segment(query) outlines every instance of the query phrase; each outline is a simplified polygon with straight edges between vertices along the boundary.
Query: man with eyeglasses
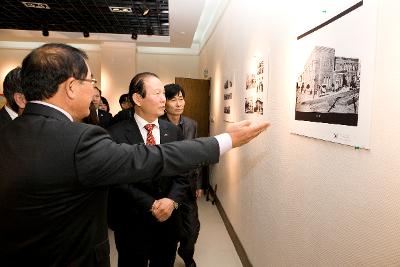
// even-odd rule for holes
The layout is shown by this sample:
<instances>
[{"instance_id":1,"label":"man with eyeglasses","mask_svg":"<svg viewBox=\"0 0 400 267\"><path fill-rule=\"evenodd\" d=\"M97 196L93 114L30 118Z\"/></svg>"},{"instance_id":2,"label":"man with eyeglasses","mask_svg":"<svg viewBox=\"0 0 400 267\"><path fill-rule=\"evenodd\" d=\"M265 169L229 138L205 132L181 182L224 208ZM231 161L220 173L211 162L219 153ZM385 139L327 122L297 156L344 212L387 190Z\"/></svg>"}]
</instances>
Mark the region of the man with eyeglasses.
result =
<instances>
[{"instance_id":1,"label":"man with eyeglasses","mask_svg":"<svg viewBox=\"0 0 400 267\"><path fill-rule=\"evenodd\" d=\"M168 176L204 165L217 162L220 155L232 148L247 143L267 128L267 123L254 124L249 122L237 123L226 133L213 137L151 146L139 145L115 144L103 128L78 122L89 115L88 108L93 96L93 86L91 82L91 72L87 62L87 56L83 51L64 44L46 44L30 52L22 62L21 75L22 87L28 102L23 114L0 131L0 139L3 143L0 147L0 257L2 266L110 266L108 234L106 217L107 195L109 186L115 184L125 184L143 181L153 182L152 178L160 175Z\"/></svg>"}]
</instances>

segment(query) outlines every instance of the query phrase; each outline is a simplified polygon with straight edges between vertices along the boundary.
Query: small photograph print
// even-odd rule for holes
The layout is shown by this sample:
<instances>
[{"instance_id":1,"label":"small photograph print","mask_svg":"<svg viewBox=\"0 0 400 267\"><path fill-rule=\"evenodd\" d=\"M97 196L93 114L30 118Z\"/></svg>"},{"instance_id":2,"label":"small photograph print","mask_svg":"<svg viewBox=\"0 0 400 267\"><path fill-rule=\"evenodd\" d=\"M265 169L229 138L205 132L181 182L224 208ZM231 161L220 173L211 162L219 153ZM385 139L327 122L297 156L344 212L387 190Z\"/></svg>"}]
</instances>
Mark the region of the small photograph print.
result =
<instances>
[{"instance_id":1,"label":"small photograph print","mask_svg":"<svg viewBox=\"0 0 400 267\"><path fill-rule=\"evenodd\" d=\"M232 99L232 93L227 93L229 94L224 94L224 100L228 100Z\"/></svg>"},{"instance_id":2,"label":"small photograph print","mask_svg":"<svg viewBox=\"0 0 400 267\"><path fill-rule=\"evenodd\" d=\"M264 88L263 90L264 85L263 82L263 77L261 76L262 77L257 77L256 88L256 92L259 93L263 92Z\"/></svg>"},{"instance_id":3,"label":"small photograph print","mask_svg":"<svg viewBox=\"0 0 400 267\"><path fill-rule=\"evenodd\" d=\"M264 73L264 61L259 61L257 65L257 75L260 75Z\"/></svg>"},{"instance_id":4,"label":"small photograph print","mask_svg":"<svg viewBox=\"0 0 400 267\"><path fill-rule=\"evenodd\" d=\"M253 113L254 111L254 105L253 98L252 96L250 97L246 97L245 100L245 113Z\"/></svg>"},{"instance_id":5,"label":"small photograph print","mask_svg":"<svg viewBox=\"0 0 400 267\"><path fill-rule=\"evenodd\" d=\"M263 102L261 98L257 98L257 100L255 102L254 109L254 113L256 113L260 115L263 115Z\"/></svg>"},{"instance_id":6,"label":"small photograph print","mask_svg":"<svg viewBox=\"0 0 400 267\"><path fill-rule=\"evenodd\" d=\"M225 106L224 109L224 113L226 114L230 114L230 106Z\"/></svg>"},{"instance_id":7,"label":"small photograph print","mask_svg":"<svg viewBox=\"0 0 400 267\"><path fill-rule=\"evenodd\" d=\"M343 57L335 55L335 49L330 47L316 46L313 50L304 66L304 70L299 76L296 83L296 97L295 120L299 120L324 123L352 126L357 126L358 122L358 113L360 86L361 66L359 58Z\"/></svg>"},{"instance_id":8,"label":"small photograph print","mask_svg":"<svg viewBox=\"0 0 400 267\"><path fill-rule=\"evenodd\" d=\"M228 89L231 88L233 84L231 80L225 80L224 85L224 89Z\"/></svg>"},{"instance_id":9,"label":"small photograph print","mask_svg":"<svg viewBox=\"0 0 400 267\"><path fill-rule=\"evenodd\" d=\"M247 74L246 81L246 90L251 89L256 87L256 83L257 83L256 79L256 75L254 74L249 74L251 73Z\"/></svg>"}]
</instances>

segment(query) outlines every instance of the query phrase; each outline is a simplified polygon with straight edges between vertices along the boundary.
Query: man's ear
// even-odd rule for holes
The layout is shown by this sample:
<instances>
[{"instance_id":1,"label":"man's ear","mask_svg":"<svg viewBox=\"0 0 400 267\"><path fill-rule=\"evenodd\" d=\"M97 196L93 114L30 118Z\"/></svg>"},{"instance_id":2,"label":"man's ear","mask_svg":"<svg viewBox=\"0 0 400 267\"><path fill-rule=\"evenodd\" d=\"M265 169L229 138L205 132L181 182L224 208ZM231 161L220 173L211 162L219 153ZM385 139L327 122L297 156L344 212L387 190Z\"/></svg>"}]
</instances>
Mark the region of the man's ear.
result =
<instances>
[{"instance_id":1,"label":"man's ear","mask_svg":"<svg viewBox=\"0 0 400 267\"><path fill-rule=\"evenodd\" d=\"M14 93L13 97L15 102L18 106L20 109L24 109L27 101L26 100L24 94L17 92L15 93Z\"/></svg>"},{"instance_id":2,"label":"man's ear","mask_svg":"<svg viewBox=\"0 0 400 267\"><path fill-rule=\"evenodd\" d=\"M143 99L141 95L137 93L134 93L132 97L135 104L136 105L140 107Z\"/></svg>"},{"instance_id":3,"label":"man's ear","mask_svg":"<svg viewBox=\"0 0 400 267\"><path fill-rule=\"evenodd\" d=\"M71 99L74 99L78 97L79 96L78 92L79 88L77 86L78 81L73 77L71 77L69 78L61 84L59 85L60 89L64 90L67 97Z\"/></svg>"}]
</instances>

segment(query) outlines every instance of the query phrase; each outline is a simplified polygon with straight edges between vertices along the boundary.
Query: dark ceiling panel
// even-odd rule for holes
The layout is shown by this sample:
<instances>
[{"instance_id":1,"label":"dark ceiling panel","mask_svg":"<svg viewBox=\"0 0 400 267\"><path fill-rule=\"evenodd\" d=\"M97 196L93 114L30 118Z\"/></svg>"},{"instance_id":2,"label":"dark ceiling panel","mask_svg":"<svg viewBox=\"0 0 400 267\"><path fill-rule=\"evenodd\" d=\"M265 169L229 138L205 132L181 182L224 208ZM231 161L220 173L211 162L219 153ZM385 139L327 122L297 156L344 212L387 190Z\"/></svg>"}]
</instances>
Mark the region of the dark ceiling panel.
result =
<instances>
[{"instance_id":1,"label":"dark ceiling panel","mask_svg":"<svg viewBox=\"0 0 400 267\"><path fill-rule=\"evenodd\" d=\"M113 0L51 0L43 1L37 0L33 2L46 3L51 9L42 9L28 8L21 2L30 2L28 1L2 0L0 8L0 29L38 30L42 30L47 27L48 31L80 32L87 31L93 33L104 33L131 34L134 32L138 34L148 34L151 30L154 35L165 36L169 36L169 27L168 0L126 1L121 0L117 1ZM128 7L132 8L132 13L115 13L110 11L109 6L122 7ZM144 7L148 7L150 11L146 17L142 15Z\"/></svg>"}]
</instances>

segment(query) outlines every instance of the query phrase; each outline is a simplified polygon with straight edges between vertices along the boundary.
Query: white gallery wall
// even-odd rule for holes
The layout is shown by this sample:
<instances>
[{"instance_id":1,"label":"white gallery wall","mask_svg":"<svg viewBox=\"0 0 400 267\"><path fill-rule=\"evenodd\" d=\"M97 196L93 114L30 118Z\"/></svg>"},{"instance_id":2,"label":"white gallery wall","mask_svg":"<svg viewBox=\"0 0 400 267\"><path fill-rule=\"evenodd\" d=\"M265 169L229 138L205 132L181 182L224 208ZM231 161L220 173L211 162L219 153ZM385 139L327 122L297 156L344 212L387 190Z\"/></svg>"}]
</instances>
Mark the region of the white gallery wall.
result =
<instances>
[{"instance_id":1,"label":"white gallery wall","mask_svg":"<svg viewBox=\"0 0 400 267\"><path fill-rule=\"evenodd\" d=\"M235 72L235 83L234 102L241 110L244 93L246 68L253 57L265 57L269 71L267 100L264 106L264 115L259 118L270 121L272 125L268 131L246 146L229 152L212 169L211 183L218 186L217 194L253 266L400 266L400 120L400 35L398 30L400 2L396 0L364 0L365 7L372 1L377 4L377 27L375 71L371 111L370 150L365 150L289 133L293 96L297 75L294 71L296 37L303 32L299 32L299 26L307 21L307 14L314 6L315 0L295 1L289 0L275 1L255 0L249 1L231 0L217 26L200 55L200 74L206 69L212 79L211 100L212 134L224 131L229 123L223 121L223 77L226 72ZM342 42L362 47L362 43L349 39ZM244 119L240 111L237 119Z\"/></svg>"},{"instance_id":2,"label":"white gallery wall","mask_svg":"<svg viewBox=\"0 0 400 267\"><path fill-rule=\"evenodd\" d=\"M199 56L193 55L162 54L158 54L142 53L138 52L136 55L136 67L137 73L142 72L152 72L158 75L163 84L174 83L175 81L175 77L194 78L192 79L202 78L198 76L199 70Z\"/></svg>"},{"instance_id":3,"label":"white gallery wall","mask_svg":"<svg viewBox=\"0 0 400 267\"><path fill-rule=\"evenodd\" d=\"M119 97L123 94L128 93L129 89L129 85L131 80L135 74L136 48L136 43L125 43L107 42L101 44L101 78L102 76L101 85L102 95L109 101L110 107L110 112L115 116L121 109L119 102Z\"/></svg>"},{"instance_id":4,"label":"white gallery wall","mask_svg":"<svg viewBox=\"0 0 400 267\"><path fill-rule=\"evenodd\" d=\"M0 88L0 92L3 93L3 82L5 77L9 71L22 64L22 60L35 48L40 46L43 42L4 41L0 41L0 59L1 57L0 66L0 82L1 80ZM88 63L93 73L97 80L101 81L101 76L96 74L100 72L101 67L99 55L100 49L93 49L97 46L91 46L90 49L84 49L88 55L89 59Z\"/></svg>"}]
</instances>

